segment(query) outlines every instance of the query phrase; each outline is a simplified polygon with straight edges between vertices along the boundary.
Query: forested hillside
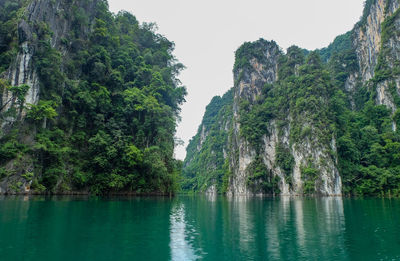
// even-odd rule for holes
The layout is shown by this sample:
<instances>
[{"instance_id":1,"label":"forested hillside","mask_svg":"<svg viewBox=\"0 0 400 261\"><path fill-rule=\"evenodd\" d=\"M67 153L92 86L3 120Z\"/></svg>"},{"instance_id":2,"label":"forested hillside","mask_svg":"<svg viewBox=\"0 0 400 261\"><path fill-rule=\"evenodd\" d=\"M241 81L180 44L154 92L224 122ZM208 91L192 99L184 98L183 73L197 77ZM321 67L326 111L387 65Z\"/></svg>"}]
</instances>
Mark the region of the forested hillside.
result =
<instances>
[{"instance_id":1,"label":"forested hillside","mask_svg":"<svg viewBox=\"0 0 400 261\"><path fill-rule=\"evenodd\" d=\"M0 86L1 103L0 122L0 193L28 192L41 193L47 192L64 193L80 192L97 194L113 192L150 193L171 193L175 191L180 168L179 163L173 157L176 124L186 91L177 78L178 73L184 67L171 55L175 44L157 33L154 24L140 24L132 14L125 12L111 14L106 0L0 0L0 70L1 75Z\"/></svg>"},{"instance_id":2,"label":"forested hillside","mask_svg":"<svg viewBox=\"0 0 400 261\"><path fill-rule=\"evenodd\" d=\"M223 183L224 172L228 171L228 165L225 160L227 151L227 146L229 134L229 130L232 117L233 89L222 96L224 97L215 96L207 107L202 123L199 128L198 133L191 141L188 146L186 160L184 164L184 168L182 188L185 190L204 190L208 189L215 190L223 190L222 186L227 185L226 181ZM217 181L218 187L212 186Z\"/></svg>"},{"instance_id":3,"label":"forested hillside","mask_svg":"<svg viewBox=\"0 0 400 261\"><path fill-rule=\"evenodd\" d=\"M222 110L231 112L230 116L214 111L215 119L208 129L221 128L221 120L229 119L227 126L219 135L226 135L222 148L210 146L216 133L204 132L202 127L189 145L183 172L191 186L187 184L185 188L210 192L210 186L229 194L270 194L373 195L400 196L400 133L397 127L400 123L400 52L399 1L367 0L362 18L352 31L338 37L326 48L310 52L295 46L291 47L284 53L275 43L262 40L244 44L237 50L234 71L235 84L230 107ZM211 168L221 170L210 179ZM207 108L206 115L213 109L213 101ZM213 155L225 155L216 161ZM204 148L213 148L206 155ZM195 164L201 157L204 164Z\"/></svg>"}]
</instances>

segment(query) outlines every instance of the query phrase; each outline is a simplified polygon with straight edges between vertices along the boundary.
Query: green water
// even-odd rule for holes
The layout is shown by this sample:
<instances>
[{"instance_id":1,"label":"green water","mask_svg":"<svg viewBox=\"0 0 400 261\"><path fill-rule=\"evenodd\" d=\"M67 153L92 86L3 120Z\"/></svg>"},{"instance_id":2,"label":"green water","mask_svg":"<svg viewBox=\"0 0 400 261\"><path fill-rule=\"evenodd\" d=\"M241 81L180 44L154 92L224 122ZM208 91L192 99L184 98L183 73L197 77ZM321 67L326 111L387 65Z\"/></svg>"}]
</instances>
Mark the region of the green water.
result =
<instances>
[{"instance_id":1,"label":"green water","mask_svg":"<svg viewBox=\"0 0 400 261\"><path fill-rule=\"evenodd\" d=\"M70 261L89 260L271 260L400 260L400 200L378 199L362 199L320 198L315 199L283 198L278 199L262 198L242 198L232 199L221 197L192 197L160 198L113 198L109 199L81 198L8 197L0 198L0 261L37 260L43 261L54 260L66 260Z\"/></svg>"}]
</instances>

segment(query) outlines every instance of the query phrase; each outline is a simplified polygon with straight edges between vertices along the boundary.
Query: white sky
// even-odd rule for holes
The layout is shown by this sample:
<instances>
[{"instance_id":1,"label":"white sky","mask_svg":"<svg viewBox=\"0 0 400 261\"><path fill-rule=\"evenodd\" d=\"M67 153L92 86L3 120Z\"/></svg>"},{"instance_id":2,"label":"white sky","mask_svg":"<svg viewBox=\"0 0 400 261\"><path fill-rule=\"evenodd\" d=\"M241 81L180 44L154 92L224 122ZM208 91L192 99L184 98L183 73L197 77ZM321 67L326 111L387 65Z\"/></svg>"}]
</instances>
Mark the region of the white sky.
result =
<instances>
[{"instance_id":1,"label":"white sky","mask_svg":"<svg viewBox=\"0 0 400 261\"><path fill-rule=\"evenodd\" d=\"M364 0L196 0L109 0L110 9L114 12L125 10L134 14L140 22L156 22L159 28L158 32L164 35L171 41L175 42L176 46L174 53L178 60L187 67L181 74L179 78L188 90L187 102L182 107L182 122L178 125L177 136L185 142L185 146L177 147L176 152L176 158L184 159L186 153L185 149L190 139L195 135L207 105L215 95L223 95L233 84L233 78L232 71L235 51L244 41L252 41L262 38L269 40L275 40L284 50L293 44L311 50L327 46L338 35L349 31L358 20L362 13Z\"/></svg>"}]
</instances>

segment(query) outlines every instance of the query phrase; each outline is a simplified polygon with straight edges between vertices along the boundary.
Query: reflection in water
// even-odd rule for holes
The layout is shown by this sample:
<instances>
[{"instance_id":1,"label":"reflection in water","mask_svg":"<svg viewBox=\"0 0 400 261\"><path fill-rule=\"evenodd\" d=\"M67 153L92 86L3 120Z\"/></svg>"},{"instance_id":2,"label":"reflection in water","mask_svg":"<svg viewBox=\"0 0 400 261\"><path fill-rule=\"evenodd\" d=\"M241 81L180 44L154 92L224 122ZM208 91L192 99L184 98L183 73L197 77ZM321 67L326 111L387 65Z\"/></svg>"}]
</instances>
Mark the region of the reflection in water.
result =
<instances>
[{"instance_id":1,"label":"reflection in water","mask_svg":"<svg viewBox=\"0 0 400 261\"><path fill-rule=\"evenodd\" d=\"M214 193L207 193L204 195L206 199L210 202L216 202L218 198L218 194Z\"/></svg>"},{"instance_id":2,"label":"reflection in water","mask_svg":"<svg viewBox=\"0 0 400 261\"><path fill-rule=\"evenodd\" d=\"M302 249L304 248L305 242L305 234L304 223L303 200L299 198L295 198L297 199L294 199L294 206L295 220L297 235L297 243L299 248Z\"/></svg>"},{"instance_id":3,"label":"reflection in water","mask_svg":"<svg viewBox=\"0 0 400 261\"><path fill-rule=\"evenodd\" d=\"M321 235L320 244L326 246L325 248L321 249L321 255L328 258L332 250L343 259L345 258L348 259L348 256L346 252L344 236L345 232L345 221L343 205L343 201L341 197L330 197L328 198L323 198L320 202L323 214L318 222L318 230ZM325 235L331 235L331 237L323 236Z\"/></svg>"},{"instance_id":4,"label":"reflection in water","mask_svg":"<svg viewBox=\"0 0 400 261\"><path fill-rule=\"evenodd\" d=\"M191 242L193 238L196 233L195 229L191 227L186 223L185 218L185 209L183 204L177 204L171 209L170 222L170 244L171 254L172 260L195 260L201 257L196 255L195 251Z\"/></svg>"},{"instance_id":5,"label":"reflection in water","mask_svg":"<svg viewBox=\"0 0 400 261\"><path fill-rule=\"evenodd\" d=\"M271 208L266 208L265 213L265 218L266 228L264 232L264 236L266 239L267 251L272 259L277 260L282 259L281 252L281 248L280 231L287 227L287 223L289 222L290 208L290 197L282 197L278 202L271 204Z\"/></svg>"},{"instance_id":6,"label":"reflection in water","mask_svg":"<svg viewBox=\"0 0 400 261\"><path fill-rule=\"evenodd\" d=\"M344 236L345 222L342 198L315 198L311 199L301 198L282 197L277 199L267 198L237 197L220 197L214 198L205 197L195 203L189 200L181 200L173 208L171 216L171 244L172 260L193 260L199 258L207 260L212 256L215 261L217 256L223 260L234 259L238 257L245 259L263 259L267 257L273 260L292 260L294 256L299 260L313 260L321 258L329 259L333 248L336 255L340 256L342 260L348 259L346 252ZM223 246L219 251L215 246Z\"/></svg>"},{"instance_id":7,"label":"reflection in water","mask_svg":"<svg viewBox=\"0 0 400 261\"><path fill-rule=\"evenodd\" d=\"M254 248L253 247L255 243L254 226L254 214L250 208L249 209L249 204L250 198L246 196L242 196L233 198L234 207L234 211L237 212L238 221L237 228L239 231L239 248L243 255L250 257L253 256L253 252Z\"/></svg>"},{"instance_id":8,"label":"reflection in water","mask_svg":"<svg viewBox=\"0 0 400 261\"><path fill-rule=\"evenodd\" d=\"M296 225L297 237L298 256L304 259L313 259L317 258L328 259L333 252L341 257L341 260L347 260L347 256L345 252L345 243L343 238L345 223L342 198L336 197L325 197L323 198L312 199L307 200L299 198L294 200L295 204Z\"/></svg>"},{"instance_id":9,"label":"reflection in water","mask_svg":"<svg viewBox=\"0 0 400 261\"><path fill-rule=\"evenodd\" d=\"M23 198L0 198L0 261L19 260L64 261L77 260L118 261L147 260L315 260L400 260L400 200L373 199L365 200L334 198L300 198L282 197L278 198L214 197L197 197L102 199L75 199L31 198L27 201Z\"/></svg>"}]
</instances>

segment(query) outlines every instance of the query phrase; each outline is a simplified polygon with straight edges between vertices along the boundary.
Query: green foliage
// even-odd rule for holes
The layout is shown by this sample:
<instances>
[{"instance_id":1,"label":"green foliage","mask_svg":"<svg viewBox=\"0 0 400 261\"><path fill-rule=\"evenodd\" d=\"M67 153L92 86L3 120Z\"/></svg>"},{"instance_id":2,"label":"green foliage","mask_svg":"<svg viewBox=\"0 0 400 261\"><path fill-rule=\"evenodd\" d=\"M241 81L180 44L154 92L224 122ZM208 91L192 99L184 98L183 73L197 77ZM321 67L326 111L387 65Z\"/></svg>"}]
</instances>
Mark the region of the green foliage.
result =
<instances>
[{"instance_id":1,"label":"green foliage","mask_svg":"<svg viewBox=\"0 0 400 261\"><path fill-rule=\"evenodd\" d=\"M289 48L286 56L281 57L279 64L279 79L273 86L269 85L265 86L262 93L257 99L255 103L251 104L247 101L241 101L240 106L240 112L241 134L258 152L262 143L261 139L263 135L269 135L268 128L271 120L276 120L288 122L288 114L292 120L291 123L290 140L291 144L298 144L307 139L314 140L313 136L317 135L319 143L330 144L334 129L332 128L334 120L331 99L334 94L334 87L332 83L330 75L326 67L321 61L319 54L311 51L305 59L303 50L294 46Z\"/></svg>"},{"instance_id":2,"label":"green foliage","mask_svg":"<svg viewBox=\"0 0 400 261\"><path fill-rule=\"evenodd\" d=\"M393 79L400 71L400 64L394 60L388 40L399 36L393 24L400 12L397 12L382 24L383 41L375 76L370 82L364 85L358 84L350 97L344 86L350 74L359 71L357 57L351 43L351 32L338 37L329 47L316 52L307 53L295 46L289 48L286 55L279 56L278 76L279 80L272 85L267 83L255 101L239 100L240 133L256 151L259 156L262 151L263 135L267 136L278 126L278 136L289 130L290 136L289 145L278 144L276 148L276 164L284 172L288 183L290 184L294 161L289 148L301 149L305 141L315 147L331 148L332 139L336 139L337 155L332 151L326 152L334 158L338 157L338 167L342 180L344 193L351 195L399 195L399 170L400 132L391 130L393 121L400 127L400 118L398 110L394 113L384 105L376 105L375 95L377 83L386 80L396 105L400 107L400 98L397 93ZM255 43L246 43L237 51L235 69L239 74L240 79L247 76L244 72L253 58L260 59L262 52ZM250 177L248 183L255 190L264 190L263 186L271 183L271 178L258 155L248 170ZM312 165L301 167L304 193L313 194L318 183L319 170ZM190 146L190 159L197 157L196 147L199 143L199 136L196 136ZM193 179L202 179L204 166L200 164L195 167L198 176L192 176ZM227 186L231 174L228 170L223 177L223 187ZM367 1L364 19L368 16L367 10L374 2ZM235 159L236 151L230 151L229 159ZM194 166L193 162L187 160L187 170ZM215 168L221 168L226 161L221 161ZM209 111L210 115L217 115L218 108L214 111ZM207 155L213 155L210 150Z\"/></svg>"},{"instance_id":3,"label":"green foliage","mask_svg":"<svg viewBox=\"0 0 400 261\"><path fill-rule=\"evenodd\" d=\"M399 167L387 169L382 169L373 165L368 167L361 167L358 174L359 174L361 178L358 185L357 185L355 194L360 195L367 195L371 196L384 195L390 196L392 193L398 196L400 179L400 169Z\"/></svg>"},{"instance_id":4,"label":"green foliage","mask_svg":"<svg viewBox=\"0 0 400 261\"><path fill-rule=\"evenodd\" d=\"M278 81L272 84L266 84L256 100L243 98L239 103L240 134L256 152L258 156L250 165L248 169L249 179L247 184L255 190L271 189L263 185L273 184L269 172L258 155L262 154L263 136L267 136L278 127L278 137L289 131L290 135L289 145L278 143L276 150L276 164L284 173L290 185L294 162L289 148L304 149L304 143L317 148L326 148L327 155L331 156L334 162L338 159L338 167L342 180L344 194L362 196L400 196L399 170L400 162L400 130L393 131L393 122L400 128L400 114L399 109L393 113L391 109L383 105L376 105L376 88L379 83L385 82L396 106L400 108L400 97L397 92L394 80L400 75L400 65L392 43L400 36L395 23L399 20L400 9L382 23L382 47L379 55L374 78L366 84L357 83L354 89L350 91L345 88L349 76L359 71L358 59L352 43L354 31L339 36L326 48L309 53L295 46L290 47L285 55L279 55ZM265 49L260 48L262 40L252 43L245 43L237 50L234 70L237 74L239 82L249 76L250 62L253 58L264 63ZM313 194L319 183L320 170L311 164L301 167L304 193ZM192 159L198 156L196 148L200 142L199 133L189 146L186 170L191 168L196 164ZM364 30L372 6L377 0L366 0L362 18L355 28ZM193 179L200 179L203 175L204 165L198 164ZM238 151L232 148L228 148L230 161L236 159ZM228 170L223 177L223 187L228 186L230 174ZM336 139L337 154L329 148ZM220 108L208 111L209 115L217 115ZM215 168L219 169L228 161L219 161ZM207 151L207 160L212 155L211 151ZM387 15L389 1L385 2Z\"/></svg>"},{"instance_id":5,"label":"green foliage","mask_svg":"<svg viewBox=\"0 0 400 261\"><path fill-rule=\"evenodd\" d=\"M23 85L17 86L12 86L8 87L9 91L11 91L14 96L16 97L18 105L21 106L24 104L25 100L25 96L30 87L28 85L24 84Z\"/></svg>"},{"instance_id":6,"label":"green foliage","mask_svg":"<svg viewBox=\"0 0 400 261\"><path fill-rule=\"evenodd\" d=\"M328 65L334 79L334 84L340 88L340 89L345 90L345 84L349 76L354 72L358 71L359 67L356 53L351 47L350 49L346 49L340 52L334 52L330 58Z\"/></svg>"},{"instance_id":7,"label":"green foliage","mask_svg":"<svg viewBox=\"0 0 400 261\"><path fill-rule=\"evenodd\" d=\"M33 62L36 68L38 75L40 79L40 83L42 92L41 94L41 98L54 101L58 103L61 99L60 94L62 93L65 79L65 75L61 72L62 62L62 57L61 53L57 50L51 47L51 33L48 24L42 22L36 25L38 28L39 41L36 47L35 52L33 56Z\"/></svg>"},{"instance_id":8,"label":"green foliage","mask_svg":"<svg viewBox=\"0 0 400 261\"><path fill-rule=\"evenodd\" d=\"M260 157L256 157L249 165L246 170L248 173L247 186L251 187L251 190L257 193L261 192L265 194L274 195L280 193L279 186L280 178L272 173L265 165Z\"/></svg>"},{"instance_id":9,"label":"green foliage","mask_svg":"<svg viewBox=\"0 0 400 261\"><path fill-rule=\"evenodd\" d=\"M281 169L285 175L286 182L291 186L292 186L292 176L293 168L295 164L295 162L294 158L289 149L285 147L281 144L277 144L279 145L275 148L276 158L276 163Z\"/></svg>"},{"instance_id":10,"label":"green foliage","mask_svg":"<svg viewBox=\"0 0 400 261\"><path fill-rule=\"evenodd\" d=\"M33 192L38 193L42 193L46 191L46 187L43 185L39 183L37 179L34 179L32 182L31 186L31 190L33 190Z\"/></svg>"},{"instance_id":11,"label":"green foliage","mask_svg":"<svg viewBox=\"0 0 400 261\"><path fill-rule=\"evenodd\" d=\"M300 168L301 172L302 179L304 183L303 186L303 192L306 194L313 194L315 191L315 183L318 177L319 173L319 171L310 165L306 167L303 166Z\"/></svg>"},{"instance_id":12,"label":"green foliage","mask_svg":"<svg viewBox=\"0 0 400 261\"><path fill-rule=\"evenodd\" d=\"M251 59L256 59L261 62L266 60L264 59L263 58L263 51L265 51L265 45L268 45L270 49L274 48L279 51L279 47L278 46L274 41L270 42L267 41L263 39L259 39L258 41L254 42L246 42L239 47L238 49L235 53L235 58L234 71L238 70L240 67L240 69L244 69L249 68Z\"/></svg>"},{"instance_id":13,"label":"green foliage","mask_svg":"<svg viewBox=\"0 0 400 261\"><path fill-rule=\"evenodd\" d=\"M375 95L377 83L384 81L388 81L390 91L396 104L400 101L393 87L392 77L397 75L399 64L393 60L389 40L399 35L393 24L400 14L398 11L386 19L382 25L382 46L375 71L375 75L370 84L360 86L355 94L357 111L351 111L343 105L349 103L343 95L337 95L336 103L341 105L336 107L337 131L338 138L337 143L340 174L342 178L344 193L353 195L386 196L398 195L400 181L398 167L400 163L399 158L400 133L392 131L392 121L398 123L398 113L396 112L392 115L391 109L383 105L375 105ZM370 7L375 1L366 1L366 7ZM333 75L337 78L338 72L332 68ZM369 8L366 8L364 15L365 20Z\"/></svg>"},{"instance_id":14,"label":"green foliage","mask_svg":"<svg viewBox=\"0 0 400 261\"><path fill-rule=\"evenodd\" d=\"M12 181L9 185L9 189L15 192L20 192L23 185L21 181Z\"/></svg>"},{"instance_id":15,"label":"green foliage","mask_svg":"<svg viewBox=\"0 0 400 261\"><path fill-rule=\"evenodd\" d=\"M304 141L312 142L313 146L320 146L321 143L329 147L335 132L335 118L333 98L336 90L331 77L328 66L322 62L318 52L305 53L303 49L293 46L288 49L286 56L278 53L279 65L278 69L279 79L276 83L263 86L262 91L255 101L251 102L245 99L239 100L239 111L240 135L246 139L259 156L262 152L263 136L269 137L271 130L275 132L275 127L270 127L273 120L279 129L277 135L282 135L283 129L288 127L290 117L290 145L279 144L276 149L276 164L284 172L286 182L292 184L292 173L294 165L294 158L289 149L293 144L300 147ZM202 180L198 184L210 184L209 180L218 180L216 174L207 177L207 168L219 171L217 175L222 176L222 191L226 191L231 173L226 166L224 171L222 166L227 165L225 160L211 160L215 154L224 150L231 152L229 158L234 158L234 152L227 145L228 138L218 138L223 134L230 134L225 130L221 133L221 121L217 123L218 136L210 131L205 142L198 151L202 129L198 133L189 145L184 172L189 172L190 184L196 184L195 181ZM270 194L277 193L279 180L266 169L260 158L258 156L248 169L249 179L247 185L254 191L260 191ZM237 62L235 69L247 69L245 61L253 58L260 59L264 52L258 48L259 42L244 44L236 53ZM220 120L223 110L219 107L209 107L204 117L219 115L216 119ZM194 185L185 189L201 190L205 188ZM306 183L314 189L314 182L306 178ZM213 147L208 143L215 145L222 141L222 146ZM195 160L199 156L203 159L201 163ZM217 103L218 99L214 98L211 104ZM205 131L209 126L203 125ZM353 62L352 56L348 63ZM213 148L208 151L204 148Z\"/></svg>"},{"instance_id":16,"label":"green foliage","mask_svg":"<svg viewBox=\"0 0 400 261\"><path fill-rule=\"evenodd\" d=\"M323 61L328 62L333 55L339 53L346 52L353 49L351 35L352 37L352 31L350 31L342 35L337 36L331 44L327 47L320 50L319 51L320 54Z\"/></svg>"},{"instance_id":17,"label":"green foliage","mask_svg":"<svg viewBox=\"0 0 400 261\"><path fill-rule=\"evenodd\" d=\"M55 109L54 110L55 105L53 101L48 101L43 100L39 101L38 105L28 104L29 108L28 112L27 113L27 118L36 121L41 121L44 119L48 119L52 120L53 119L58 115Z\"/></svg>"},{"instance_id":18,"label":"green foliage","mask_svg":"<svg viewBox=\"0 0 400 261\"><path fill-rule=\"evenodd\" d=\"M19 151L18 145L19 145L15 140L11 140L1 144L0 153L2 163L3 162L7 160L11 159L15 157Z\"/></svg>"},{"instance_id":19,"label":"green foliage","mask_svg":"<svg viewBox=\"0 0 400 261\"><path fill-rule=\"evenodd\" d=\"M228 190L229 186L229 182L232 175L232 173L229 168L229 162L228 158L224 160L226 161L225 162L222 168L224 172L224 174L222 178L222 186L221 191L222 193L226 193Z\"/></svg>"},{"instance_id":20,"label":"green foliage","mask_svg":"<svg viewBox=\"0 0 400 261\"><path fill-rule=\"evenodd\" d=\"M354 195L368 195L372 196L393 195L394 191L399 188L397 179L398 175L397 169L400 163L397 158L400 138L399 133L392 131L392 120L396 120L396 113L392 118L390 109L383 105L375 105L374 97L370 90L366 89L366 95L367 101L358 105L360 111L352 111L342 106L336 107L337 129L337 144L339 165L339 169L342 179L344 193ZM345 96L337 96L336 102L340 104L346 104ZM380 179L387 179L393 182L384 186L380 185L383 181ZM365 88L360 88L357 92L364 92Z\"/></svg>"},{"instance_id":21,"label":"green foliage","mask_svg":"<svg viewBox=\"0 0 400 261\"><path fill-rule=\"evenodd\" d=\"M240 105L240 112L242 116L240 119L241 129L240 128L241 135L245 137L249 141L251 145L257 149L258 152L261 148L261 139L263 135L268 134L268 126L269 120L273 117L271 108L267 108L273 104L265 102L261 104L258 104L250 108L250 104L246 101L242 101Z\"/></svg>"},{"instance_id":22,"label":"green foliage","mask_svg":"<svg viewBox=\"0 0 400 261\"><path fill-rule=\"evenodd\" d=\"M3 0L0 6L0 33L1 37L0 46L0 73L1 73L8 69L13 59L17 53L18 47L18 21L22 16L23 12L23 8L27 1L25 0Z\"/></svg>"},{"instance_id":23,"label":"green foliage","mask_svg":"<svg viewBox=\"0 0 400 261\"><path fill-rule=\"evenodd\" d=\"M4 164L8 161L14 158L18 155L27 151L27 146L26 146L19 141L15 132L13 132L9 135L5 136L0 139L0 164Z\"/></svg>"},{"instance_id":24,"label":"green foliage","mask_svg":"<svg viewBox=\"0 0 400 261\"><path fill-rule=\"evenodd\" d=\"M33 179L34 175L34 173L32 172L26 172L26 173L21 175L21 177L22 177L27 181L31 181Z\"/></svg>"},{"instance_id":25,"label":"green foliage","mask_svg":"<svg viewBox=\"0 0 400 261\"><path fill-rule=\"evenodd\" d=\"M393 116L393 119L397 126L400 126L400 109L397 109Z\"/></svg>"},{"instance_id":26,"label":"green foliage","mask_svg":"<svg viewBox=\"0 0 400 261\"><path fill-rule=\"evenodd\" d=\"M0 160L2 165L22 153L29 153L34 160L35 174L32 187L36 192L55 192L75 190L89 191L97 194L117 192L158 193L174 193L179 187L180 164L173 158L176 123L179 118L180 106L184 101L186 90L179 82L177 76L183 67L172 54L175 45L163 36L156 33L154 24L146 24L140 25L134 16L126 12L121 12L115 15L110 12L106 1L99 1L90 16L84 12L89 7L89 2L82 1L78 4L61 3L63 12L57 19L66 19L66 23L72 26L69 37L60 38L60 50L51 46L53 33L45 21L33 21L34 39L29 47L33 49L33 63L40 80L40 101L36 104L28 104L26 124L33 130L35 143L28 151L19 145L17 137L26 136L21 126L15 126L17 131L16 138L0 141ZM25 85L9 87L21 104L27 89ZM10 20L9 16L3 18L4 9L0 9L0 22ZM0 24L0 30L7 28Z\"/></svg>"},{"instance_id":27,"label":"green foliage","mask_svg":"<svg viewBox=\"0 0 400 261\"><path fill-rule=\"evenodd\" d=\"M182 177L183 175L182 188L185 191L203 191L212 185L216 185L220 192L226 192L228 185L230 174L228 161L229 155L223 155L229 151L228 144L228 140L229 132L226 128L231 129L232 119L233 88L222 97L215 96L206 108L206 111L201 124L196 135L190 141L187 147L187 155L183 165Z\"/></svg>"},{"instance_id":28,"label":"green foliage","mask_svg":"<svg viewBox=\"0 0 400 261\"><path fill-rule=\"evenodd\" d=\"M400 10L398 10L392 15L385 19L381 26L382 28L382 37L381 35L382 47L378 59L378 63L376 67L373 82L376 83L392 78L392 77L400 75L400 63L393 57L397 57L391 52L392 48L390 43L390 39L396 39L400 36L400 32L396 28L396 21L400 16Z\"/></svg>"},{"instance_id":29,"label":"green foliage","mask_svg":"<svg viewBox=\"0 0 400 261\"><path fill-rule=\"evenodd\" d=\"M0 167L0 181L5 178L11 175L12 175L12 171L8 170L4 167Z\"/></svg>"},{"instance_id":30,"label":"green foliage","mask_svg":"<svg viewBox=\"0 0 400 261\"><path fill-rule=\"evenodd\" d=\"M345 192L356 195L374 195L389 194L398 187L399 181L398 167L400 163L400 137L398 133L393 133L390 129L383 129L380 127L381 121L360 122L355 119L350 119L349 126L345 134L338 139L338 143L339 165ZM392 181L382 186L382 179L387 179ZM386 120L390 120L390 116L386 116Z\"/></svg>"}]
</instances>

